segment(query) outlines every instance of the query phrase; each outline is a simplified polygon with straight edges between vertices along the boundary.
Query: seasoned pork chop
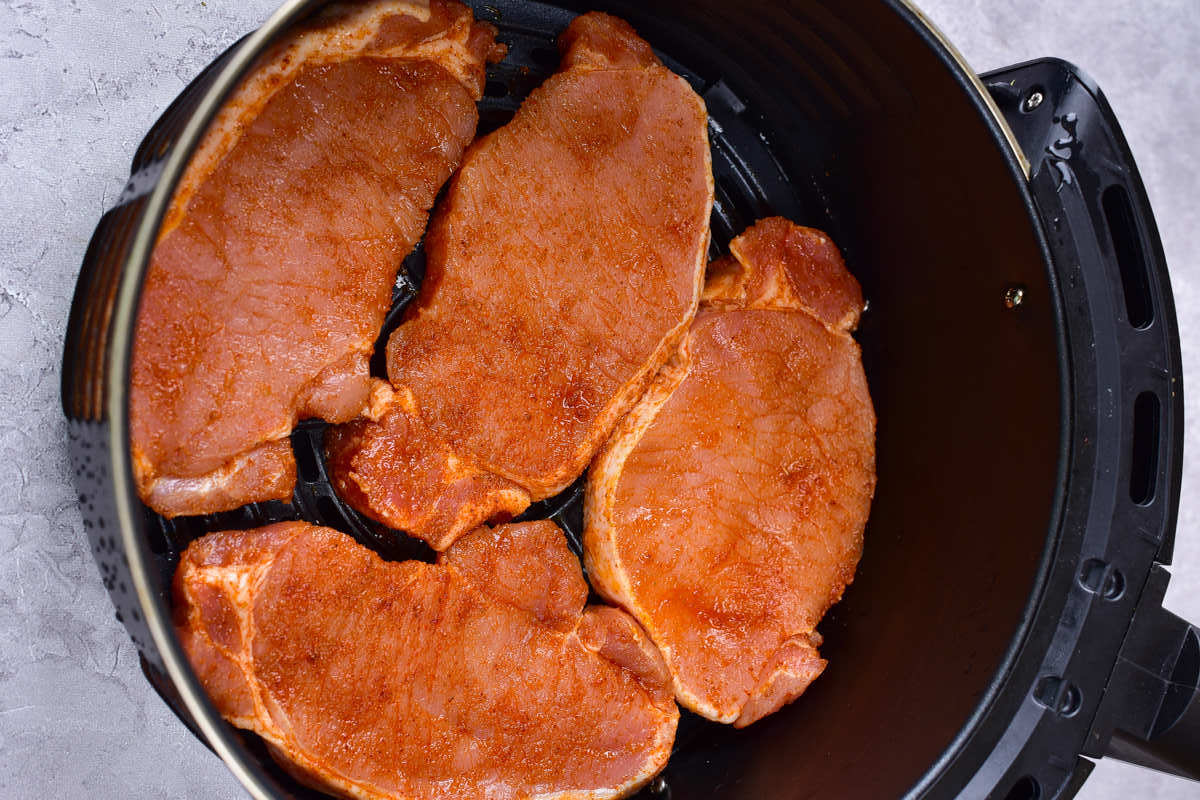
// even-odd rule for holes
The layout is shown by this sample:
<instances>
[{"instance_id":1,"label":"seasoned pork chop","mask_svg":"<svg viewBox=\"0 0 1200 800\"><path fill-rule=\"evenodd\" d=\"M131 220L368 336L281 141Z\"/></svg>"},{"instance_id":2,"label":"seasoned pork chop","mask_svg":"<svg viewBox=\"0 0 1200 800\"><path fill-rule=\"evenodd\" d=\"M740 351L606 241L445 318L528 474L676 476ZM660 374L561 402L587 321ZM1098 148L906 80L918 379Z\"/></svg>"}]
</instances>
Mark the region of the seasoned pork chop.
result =
<instances>
[{"instance_id":1,"label":"seasoned pork chop","mask_svg":"<svg viewBox=\"0 0 1200 800\"><path fill-rule=\"evenodd\" d=\"M131 440L138 491L147 505L168 516L222 511L253 501L291 498L296 467L288 437L298 418L318 417L337 422L352 419L370 408L373 389L367 363L387 310L398 267L422 234L430 207L474 134L486 60L495 47L492 28L475 23L467 7L448 0L378 3L332 8L307 30L273 49L222 112L191 163L164 222L145 283L132 366Z\"/></svg>"},{"instance_id":2,"label":"seasoned pork chop","mask_svg":"<svg viewBox=\"0 0 1200 800\"><path fill-rule=\"evenodd\" d=\"M680 349L635 409L625 418L589 471L585 509L585 558L594 588L637 618L660 649L673 676L679 703L711 719L744 727L799 696L824 668L816 626L853 578L875 484L874 415L856 343L851 337L863 303L860 290L828 236L777 218L762 221L732 242L733 258L712 264L702 308Z\"/></svg>"},{"instance_id":3,"label":"seasoned pork chop","mask_svg":"<svg viewBox=\"0 0 1200 800\"><path fill-rule=\"evenodd\" d=\"M563 489L580 475L612 429L675 348L695 313L701 288L713 191L704 104L684 80L665 69L627 24L605 14L588 14L576 19L562 37L563 68L529 96L511 123L472 145L427 235L428 270L421 295L388 344L388 368L395 391L383 415L335 430L326 442L334 485L351 504L375 519L424 539L440 550L483 521L506 518Z\"/></svg>"},{"instance_id":4,"label":"seasoned pork chop","mask_svg":"<svg viewBox=\"0 0 1200 800\"><path fill-rule=\"evenodd\" d=\"M388 563L341 533L303 523L284 523L257 530L214 533L196 541L185 551L174 582L176 626L189 658L220 713L232 723L261 735L284 765L304 781L347 798L426 798L615 798L635 790L666 765L679 716L662 659L631 617L613 608L585 606L587 590L577 562L554 523L538 522L477 530L441 555L437 566L418 562Z\"/></svg>"}]
</instances>

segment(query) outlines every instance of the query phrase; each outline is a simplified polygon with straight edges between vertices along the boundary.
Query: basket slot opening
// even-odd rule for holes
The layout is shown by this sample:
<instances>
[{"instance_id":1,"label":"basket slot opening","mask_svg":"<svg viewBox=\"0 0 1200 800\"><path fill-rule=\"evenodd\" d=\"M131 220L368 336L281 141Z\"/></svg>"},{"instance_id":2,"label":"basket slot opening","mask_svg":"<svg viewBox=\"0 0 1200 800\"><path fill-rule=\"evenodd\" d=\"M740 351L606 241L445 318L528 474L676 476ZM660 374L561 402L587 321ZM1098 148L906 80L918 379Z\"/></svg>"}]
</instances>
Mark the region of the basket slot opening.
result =
<instances>
[{"instance_id":1,"label":"basket slot opening","mask_svg":"<svg viewBox=\"0 0 1200 800\"><path fill-rule=\"evenodd\" d=\"M312 483L321 481L324 477L317 452L311 444L300 437L293 437L293 450L297 464L300 479L305 482ZM307 431L302 434L307 439Z\"/></svg>"},{"instance_id":2,"label":"basket slot opening","mask_svg":"<svg viewBox=\"0 0 1200 800\"><path fill-rule=\"evenodd\" d=\"M345 516L342 512L337 502L329 496L322 495L317 497L316 502L321 521L323 524L341 529L345 529L346 523Z\"/></svg>"},{"instance_id":3,"label":"basket slot opening","mask_svg":"<svg viewBox=\"0 0 1200 800\"><path fill-rule=\"evenodd\" d=\"M1149 327L1155 318L1145 254L1130 196L1122 185L1114 185L1106 189L1102 198L1102 204L1120 272L1128 320L1131 325L1140 330Z\"/></svg>"},{"instance_id":4,"label":"basket slot opening","mask_svg":"<svg viewBox=\"0 0 1200 800\"><path fill-rule=\"evenodd\" d=\"M1157 395L1150 391L1145 391L1136 398L1134 409L1132 459L1130 475L1130 498L1136 504L1145 506L1152 503L1155 497L1158 468L1161 408Z\"/></svg>"}]
</instances>

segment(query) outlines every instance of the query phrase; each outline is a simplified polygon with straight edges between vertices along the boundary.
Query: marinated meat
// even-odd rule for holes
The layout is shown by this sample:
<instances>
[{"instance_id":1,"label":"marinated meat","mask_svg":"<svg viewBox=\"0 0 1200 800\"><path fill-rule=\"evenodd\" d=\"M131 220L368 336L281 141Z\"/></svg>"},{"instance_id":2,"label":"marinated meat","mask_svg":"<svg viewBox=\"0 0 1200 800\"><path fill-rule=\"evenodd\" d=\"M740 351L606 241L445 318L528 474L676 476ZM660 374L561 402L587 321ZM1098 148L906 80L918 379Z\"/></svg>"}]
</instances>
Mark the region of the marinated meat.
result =
<instances>
[{"instance_id":1,"label":"marinated meat","mask_svg":"<svg viewBox=\"0 0 1200 800\"><path fill-rule=\"evenodd\" d=\"M437 565L414 562L388 563L341 533L303 523L283 523L256 530L214 533L196 541L185 552L174 580L176 627L192 665L220 713L233 724L264 737L276 758L305 782L349 798L613 798L634 791L666 765L679 715L661 657L632 618L614 608L585 606L587 590L577 562L554 523L538 522L475 531L439 557Z\"/></svg>"},{"instance_id":2,"label":"marinated meat","mask_svg":"<svg viewBox=\"0 0 1200 800\"><path fill-rule=\"evenodd\" d=\"M378 393L368 373L368 361L389 305L397 270L422 234L430 207L474 134L486 59L494 54L494 29L475 23L467 7L449 0L334 6L303 32L274 48L220 114L190 165L164 221L144 287L132 367L131 442L137 486L143 501L166 516L215 512L266 499L290 499L295 480L295 464L288 437L298 418L315 417L341 423L367 411Z\"/></svg>"},{"instance_id":3,"label":"marinated meat","mask_svg":"<svg viewBox=\"0 0 1200 800\"><path fill-rule=\"evenodd\" d=\"M827 235L777 218L762 221L732 242L733 257L713 264L701 309L680 349L633 411L624 419L589 471L585 502L585 559L594 588L638 619L662 653L673 676L678 702L711 719L744 727L799 696L824 668L816 626L853 578L875 484L874 415L857 345L851 337L862 306L862 292Z\"/></svg>"},{"instance_id":4,"label":"marinated meat","mask_svg":"<svg viewBox=\"0 0 1200 800\"><path fill-rule=\"evenodd\" d=\"M383 414L335 430L326 441L333 482L343 497L366 515L443 548L483 521L510 518L535 501L557 494L579 476L614 427L677 346L695 312L701 288L713 193L705 105L685 81L665 68L625 22L595 12L576 19L561 38L562 68L529 96L511 123L473 144L436 215L426 241L428 270L420 297L388 344L388 369L395 390Z\"/></svg>"}]
</instances>

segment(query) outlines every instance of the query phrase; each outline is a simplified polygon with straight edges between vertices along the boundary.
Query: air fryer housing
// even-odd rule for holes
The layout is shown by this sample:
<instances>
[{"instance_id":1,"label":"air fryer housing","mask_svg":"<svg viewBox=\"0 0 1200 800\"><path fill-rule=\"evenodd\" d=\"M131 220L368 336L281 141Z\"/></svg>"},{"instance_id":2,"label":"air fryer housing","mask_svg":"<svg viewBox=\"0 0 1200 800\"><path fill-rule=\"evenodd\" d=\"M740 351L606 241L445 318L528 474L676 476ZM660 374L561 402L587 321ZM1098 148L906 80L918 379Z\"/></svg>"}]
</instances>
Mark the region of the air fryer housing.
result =
<instances>
[{"instance_id":1,"label":"air fryer housing","mask_svg":"<svg viewBox=\"0 0 1200 800\"><path fill-rule=\"evenodd\" d=\"M1192 627L1162 609L1179 495L1183 428L1182 374L1175 314L1161 244L1136 167L1110 108L1095 84L1068 63L1046 59L977 78L919 12L903 0L792 0L542 3L497 0L472 4L478 16L497 25L511 55L490 71L481 129L503 125L525 93L555 68L554 39L575 13L598 8L627 18L708 102L717 186L713 255L756 219L776 213L830 232L871 302L858 335L879 422L877 492L856 581L821 626L830 667L800 700L742 732L684 715L672 761L646 798L1069 798L1082 786L1096 756L1109 755L1200 778L1200 641ZM390 555L419 554L403 537L372 525L341 504L329 486L320 455L321 425L305 422L294 437L301 477L293 504L258 504L230 514L165 522L142 507L133 488L128 439L128 372L139 291L159 222L187 160L224 98L273 38L324 3L293 0L206 70L162 116L135 155L129 186L98 226L80 273L64 354L63 398L86 529L118 616L141 651L145 675L186 724L224 759L255 798L311 797L272 762L261 743L220 721L194 677L170 628L170 579L181 548L204 531L301 517L339 528ZM532 512L555 518L578 545L579 494L576 488ZM419 253L407 262L389 327L412 294L422 270Z\"/></svg>"}]
</instances>

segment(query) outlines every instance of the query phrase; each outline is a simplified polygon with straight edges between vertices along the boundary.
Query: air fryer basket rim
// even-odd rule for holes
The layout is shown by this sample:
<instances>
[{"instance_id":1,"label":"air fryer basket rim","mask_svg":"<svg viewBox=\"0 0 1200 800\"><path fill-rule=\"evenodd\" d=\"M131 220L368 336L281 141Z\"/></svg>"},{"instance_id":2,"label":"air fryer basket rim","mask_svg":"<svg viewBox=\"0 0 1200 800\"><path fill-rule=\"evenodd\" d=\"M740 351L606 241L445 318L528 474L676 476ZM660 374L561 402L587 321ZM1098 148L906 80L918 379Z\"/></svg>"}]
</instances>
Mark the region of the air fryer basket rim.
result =
<instances>
[{"instance_id":1,"label":"air fryer basket rim","mask_svg":"<svg viewBox=\"0 0 1200 800\"><path fill-rule=\"evenodd\" d=\"M136 311L155 236L178 181L206 129L261 52L277 36L327 0L287 0L261 27L242 41L205 94L170 153L144 211L122 274L111 324L112 340L106 401L118 525L133 577L134 589L169 676L204 737L252 796L261 800L273 800L260 767L247 759L242 745L231 734L200 685L172 629L169 608L152 590L147 579L151 554L145 537L141 535L141 509L132 478L132 459L127 445L129 418L128 392ZM987 122L1026 201L1032 225L1038 222L1027 187L1029 162L991 96L950 40L909 0L886 0L886 4L907 18L960 83ZM1019 648L1040 591L1033 592L1021 622L1022 629L1013 640L987 692L939 762L931 766L922 782L931 782L970 736L972 728L986 711ZM1040 590L1053 549L1048 545L1036 581ZM1060 472L1066 457L1060 456Z\"/></svg>"},{"instance_id":2,"label":"air fryer basket rim","mask_svg":"<svg viewBox=\"0 0 1200 800\"><path fill-rule=\"evenodd\" d=\"M121 277L110 326L112 336L105 397L117 521L133 580L133 586L155 645L161 655L168 675L205 738L253 797L269 800L273 795L266 778L216 712L196 678L171 627L170 611L164 599L153 590L148 579L152 554L142 531L141 506L133 486L131 455L127 446L129 426L128 390L133 335L141 287L161 219L194 149L223 103L271 40L324 1L320 0L289 0L257 30L241 41L198 104L185 129L168 156L139 223ZM1047 268L1048 279L1054 284L1053 258L1030 187L1030 163L994 99L955 48L909 0L884 0L883 4L904 18L956 79L991 132L1025 204ZM1069 374L1065 368L1060 373L1063 421L1057 470L1060 478L1046 545L1017 635L1013 638L982 699L937 763L932 764L910 794L919 795L933 784L967 744L996 697L1027 636L1053 563L1056 531L1060 521L1070 445L1068 435ZM1056 296L1057 345L1061 364L1069 357L1060 298Z\"/></svg>"}]
</instances>

